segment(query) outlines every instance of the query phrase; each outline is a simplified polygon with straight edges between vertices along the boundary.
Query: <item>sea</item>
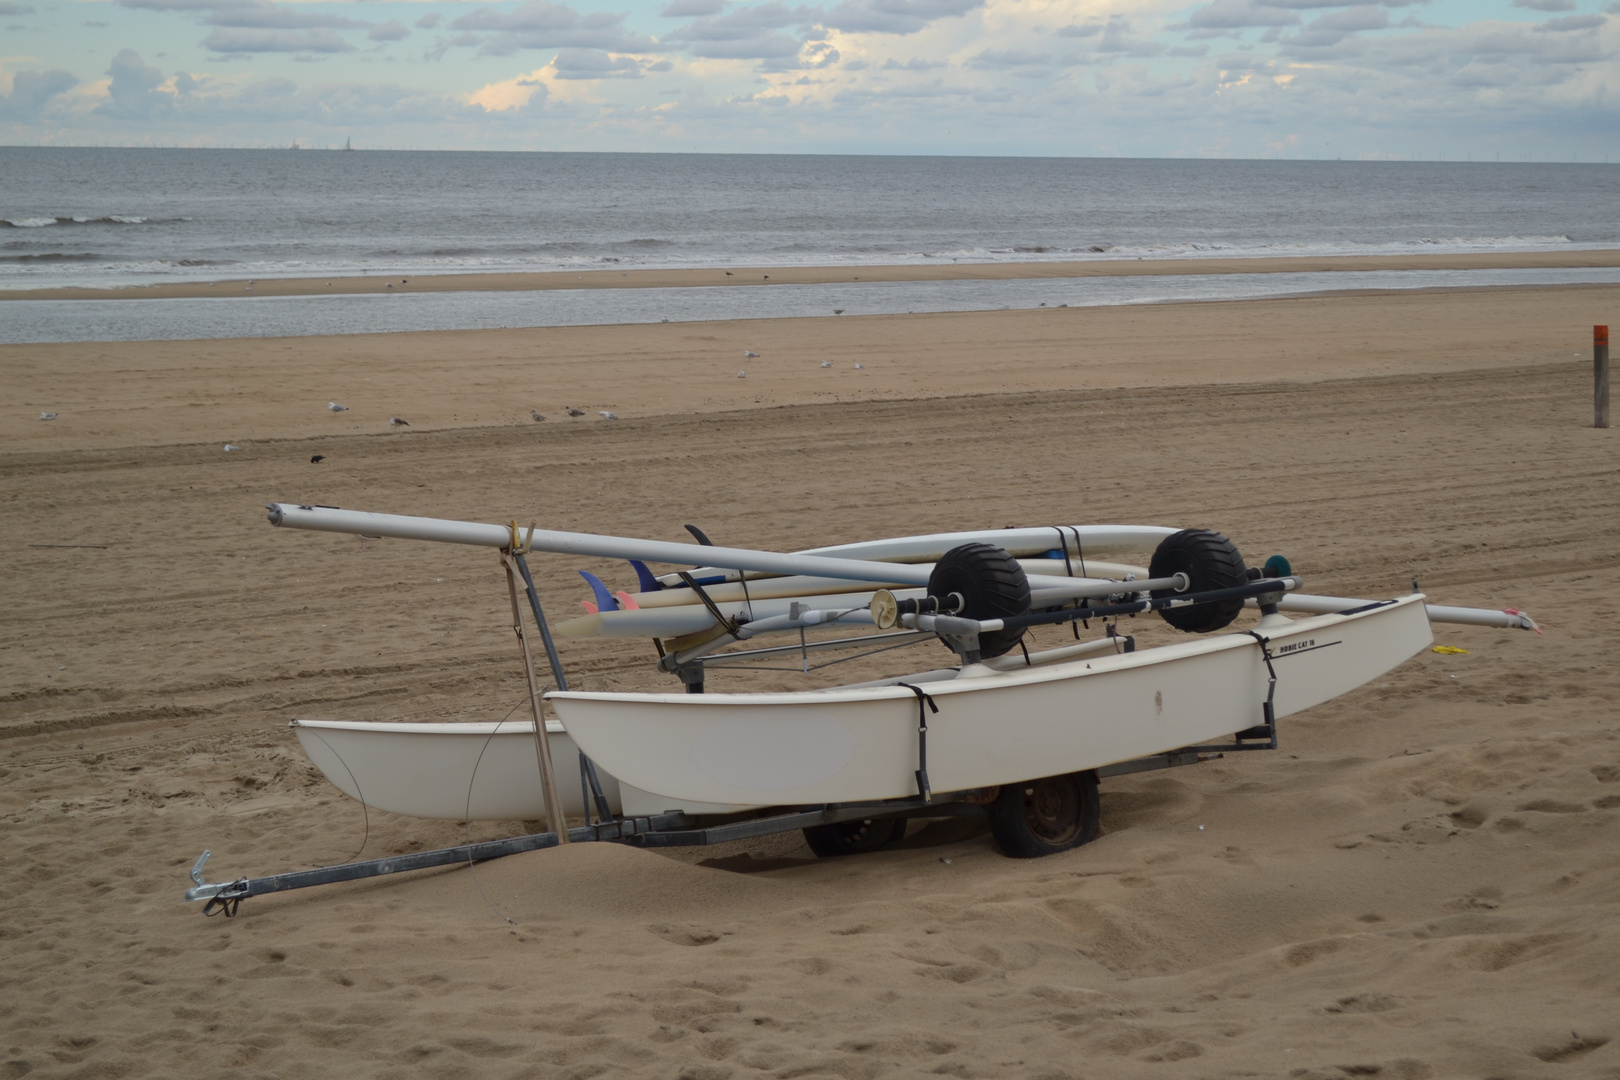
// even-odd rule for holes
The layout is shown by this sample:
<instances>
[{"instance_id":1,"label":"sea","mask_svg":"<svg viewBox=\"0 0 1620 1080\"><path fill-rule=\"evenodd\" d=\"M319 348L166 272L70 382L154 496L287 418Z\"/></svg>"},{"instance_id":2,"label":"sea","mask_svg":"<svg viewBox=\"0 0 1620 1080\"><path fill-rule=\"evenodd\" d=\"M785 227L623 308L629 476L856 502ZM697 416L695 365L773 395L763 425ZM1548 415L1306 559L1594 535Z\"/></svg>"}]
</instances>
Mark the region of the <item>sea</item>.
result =
<instances>
[{"instance_id":1,"label":"sea","mask_svg":"<svg viewBox=\"0 0 1620 1080\"><path fill-rule=\"evenodd\" d=\"M1620 164L1400 162L77 148L0 146L0 291L259 279L657 268L965 264L1229 257L1577 250L1620 247ZM0 342L217 338L419 330L875 314L1240 299L1327 291L1620 281L1620 270L1602 269L1344 272L766 286L393 294L352 296L0 301Z\"/></svg>"}]
</instances>

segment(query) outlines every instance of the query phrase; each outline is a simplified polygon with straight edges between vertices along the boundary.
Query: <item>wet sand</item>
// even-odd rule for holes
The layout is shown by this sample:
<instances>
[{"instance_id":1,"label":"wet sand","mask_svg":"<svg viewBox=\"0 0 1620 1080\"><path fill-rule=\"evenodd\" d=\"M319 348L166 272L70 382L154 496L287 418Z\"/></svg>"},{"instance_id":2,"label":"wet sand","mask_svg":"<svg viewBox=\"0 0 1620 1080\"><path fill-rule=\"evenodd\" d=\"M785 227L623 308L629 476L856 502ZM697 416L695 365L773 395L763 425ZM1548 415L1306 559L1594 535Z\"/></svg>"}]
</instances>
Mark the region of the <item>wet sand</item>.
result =
<instances>
[{"instance_id":1,"label":"wet sand","mask_svg":"<svg viewBox=\"0 0 1620 1080\"><path fill-rule=\"evenodd\" d=\"M328 295L381 292L512 291L595 288L649 288L913 281L1052 279L1118 276L1283 273L1361 271L1620 267L1620 250L1573 250L1541 252L1499 252L1350 256L1272 257L1216 257L1189 259L1098 259L1077 261L985 263L960 262L840 267L806 266L572 271L251 279L241 277L108 288L55 288L0 290L0 299L115 299L203 298L248 293L257 296Z\"/></svg>"},{"instance_id":2,"label":"wet sand","mask_svg":"<svg viewBox=\"0 0 1620 1080\"><path fill-rule=\"evenodd\" d=\"M1620 442L1591 426L1590 325L1618 320L1620 288L1327 298L1158 308L268 341L5 347L0 364L16 400L0 428L7 575L0 579L0 810L6 846L0 881L0 1064L7 1076L972 1077L1620 1077L1620 678L1612 661L1620 553ZM1417 580L1440 603L1529 609L1546 634L1438 626L1437 641L1467 654L1423 654L1371 685L1284 723L1282 750L1105 782L1102 837L1073 853L1029 862L1003 859L974 823L929 826L877 854L817 862L794 835L672 855L598 844L447 871L248 900L237 919L208 919L180 900L190 863L208 846L215 881L511 834L524 824L425 822L361 810L311 769L285 725L288 718L497 720L525 700L495 557L482 551L270 530L259 504L274 499L675 539L694 521L722 544L793 547L954 527L1118 520L1221 528L1256 562L1279 551L1323 594L1396 596ZM585 689L666 688L644 643L567 643L564 662ZM579 610L581 566L626 584L623 565L532 556L548 611ZM796 685L790 674L716 675L712 689ZM1172 634L1136 619L1145 642Z\"/></svg>"}]
</instances>

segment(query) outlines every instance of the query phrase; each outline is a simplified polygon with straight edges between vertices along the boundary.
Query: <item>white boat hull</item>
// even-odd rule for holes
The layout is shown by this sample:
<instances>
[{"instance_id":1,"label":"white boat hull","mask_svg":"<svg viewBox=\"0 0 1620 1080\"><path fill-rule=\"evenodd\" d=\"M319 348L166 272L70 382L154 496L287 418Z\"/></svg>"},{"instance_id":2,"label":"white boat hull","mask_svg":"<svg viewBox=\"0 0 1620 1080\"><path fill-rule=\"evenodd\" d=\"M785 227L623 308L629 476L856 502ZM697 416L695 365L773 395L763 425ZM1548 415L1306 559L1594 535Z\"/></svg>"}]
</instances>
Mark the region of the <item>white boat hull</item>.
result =
<instances>
[{"instance_id":1,"label":"white boat hull","mask_svg":"<svg viewBox=\"0 0 1620 1080\"><path fill-rule=\"evenodd\" d=\"M291 723L308 757L340 790L371 808L418 817L454 820L547 820L532 721L489 723L377 723L297 719ZM548 721L548 738L565 815L583 816L584 805L577 761L577 746L559 724ZM621 811L619 784L613 777L599 771L599 778L614 814Z\"/></svg>"},{"instance_id":2,"label":"white boat hull","mask_svg":"<svg viewBox=\"0 0 1620 1080\"><path fill-rule=\"evenodd\" d=\"M669 810L693 802L734 805L796 805L902 798L917 795L919 702L911 690L899 686L769 694L652 694L553 692L546 696L564 726L591 759L626 783L665 798ZM1234 632L1126 654L930 683L925 687L939 711L928 715L927 760L931 788L939 792L985 787L1089 769L1217 739L1261 723L1268 678L1260 644L1249 635ZM1343 694L1400 664L1433 641L1421 593L1353 612L1282 622L1265 630L1278 675L1274 710L1280 719Z\"/></svg>"}]
</instances>

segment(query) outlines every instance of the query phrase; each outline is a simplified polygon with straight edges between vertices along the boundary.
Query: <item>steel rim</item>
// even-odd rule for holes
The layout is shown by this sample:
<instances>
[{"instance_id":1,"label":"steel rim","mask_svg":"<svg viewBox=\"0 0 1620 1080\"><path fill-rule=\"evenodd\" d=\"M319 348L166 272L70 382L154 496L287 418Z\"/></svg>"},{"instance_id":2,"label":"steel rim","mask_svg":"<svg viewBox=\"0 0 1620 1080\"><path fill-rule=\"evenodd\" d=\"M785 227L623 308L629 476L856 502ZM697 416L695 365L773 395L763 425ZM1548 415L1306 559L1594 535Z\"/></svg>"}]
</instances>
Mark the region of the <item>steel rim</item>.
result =
<instances>
[{"instance_id":1,"label":"steel rim","mask_svg":"<svg viewBox=\"0 0 1620 1080\"><path fill-rule=\"evenodd\" d=\"M1048 845L1061 845L1074 840L1083 828L1080 793L1077 785L1068 777L1056 777L1039 780L1024 788L1024 816L1032 834L1039 840Z\"/></svg>"}]
</instances>

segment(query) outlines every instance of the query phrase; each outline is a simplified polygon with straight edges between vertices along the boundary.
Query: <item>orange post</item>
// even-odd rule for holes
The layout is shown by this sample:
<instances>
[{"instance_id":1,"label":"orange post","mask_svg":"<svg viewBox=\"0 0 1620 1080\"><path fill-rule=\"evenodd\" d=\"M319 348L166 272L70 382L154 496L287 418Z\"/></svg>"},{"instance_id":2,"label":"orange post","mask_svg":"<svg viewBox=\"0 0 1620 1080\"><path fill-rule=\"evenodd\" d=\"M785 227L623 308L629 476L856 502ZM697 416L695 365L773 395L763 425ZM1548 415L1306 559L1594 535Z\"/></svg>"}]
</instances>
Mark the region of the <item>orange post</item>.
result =
<instances>
[{"instance_id":1,"label":"orange post","mask_svg":"<svg viewBox=\"0 0 1620 1080\"><path fill-rule=\"evenodd\" d=\"M1609 427L1609 349L1607 325L1595 325L1594 330L1594 428L1605 429Z\"/></svg>"}]
</instances>

